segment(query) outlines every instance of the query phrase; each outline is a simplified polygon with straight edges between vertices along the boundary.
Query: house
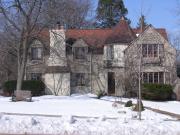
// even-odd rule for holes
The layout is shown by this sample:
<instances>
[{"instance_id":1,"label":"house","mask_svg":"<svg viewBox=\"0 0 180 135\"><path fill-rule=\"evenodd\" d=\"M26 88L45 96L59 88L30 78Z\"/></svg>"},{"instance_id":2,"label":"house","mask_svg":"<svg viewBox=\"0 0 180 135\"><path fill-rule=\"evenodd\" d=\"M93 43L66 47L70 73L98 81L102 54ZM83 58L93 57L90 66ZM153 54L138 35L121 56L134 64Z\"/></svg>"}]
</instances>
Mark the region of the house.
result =
<instances>
[{"instance_id":1,"label":"house","mask_svg":"<svg viewBox=\"0 0 180 135\"><path fill-rule=\"evenodd\" d=\"M59 26L55 29L42 31L39 38L35 38L32 42L29 52L28 60L26 70L26 79L43 80L46 85L46 93L58 95L69 95L75 93L87 93L89 92L96 93L100 91L105 91L107 94L121 96L128 93L128 91L136 90L137 86L137 75L140 66L141 71L142 81L148 83L154 83L173 84L176 79L176 67L175 63L176 59L176 52L174 48L173 49L168 41L166 30L162 28L161 29L157 29L152 26L144 27L140 29L130 27L124 18L122 17L119 23L114 28L100 29L65 29Z\"/></svg>"}]
</instances>

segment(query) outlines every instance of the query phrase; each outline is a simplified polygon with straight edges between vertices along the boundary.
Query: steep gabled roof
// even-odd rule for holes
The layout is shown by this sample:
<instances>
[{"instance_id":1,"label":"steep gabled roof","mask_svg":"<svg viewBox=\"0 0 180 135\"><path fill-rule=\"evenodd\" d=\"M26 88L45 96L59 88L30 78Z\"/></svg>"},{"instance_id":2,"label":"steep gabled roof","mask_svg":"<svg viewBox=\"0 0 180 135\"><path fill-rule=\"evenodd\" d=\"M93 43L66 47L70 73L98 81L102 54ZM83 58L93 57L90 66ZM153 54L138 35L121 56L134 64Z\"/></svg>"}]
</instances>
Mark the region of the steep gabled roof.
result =
<instances>
[{"instance_id":1,"label":"steep gabled roof","mask_svg":"<svg viewBox=\"0 0 180 135\"><path fill-rule=\"evenodd\" d=\"M167 34L166 29L162 28L153 28L160 34L168 41L168 37ZM134 28L132 29L134 33L139 34L141 33L141 29L139 28ZM146 29L143 29L143 33L144 31Z\"/></svg>"},{"instance_id":2,"label":"steep gabled roof","mask_svg":"<svg viewBox=\"0 0 180 135\"><path fill-rule=\"evenodd\" d=\"M135 33L133 31L126 20L125 20L123 16L120 21L116 26L112 28L112 33L107 37L109 38L107 38L105 43L107 44L116 43L129 43L135 39L136 37Z\"/></svg>"}]
</instances>

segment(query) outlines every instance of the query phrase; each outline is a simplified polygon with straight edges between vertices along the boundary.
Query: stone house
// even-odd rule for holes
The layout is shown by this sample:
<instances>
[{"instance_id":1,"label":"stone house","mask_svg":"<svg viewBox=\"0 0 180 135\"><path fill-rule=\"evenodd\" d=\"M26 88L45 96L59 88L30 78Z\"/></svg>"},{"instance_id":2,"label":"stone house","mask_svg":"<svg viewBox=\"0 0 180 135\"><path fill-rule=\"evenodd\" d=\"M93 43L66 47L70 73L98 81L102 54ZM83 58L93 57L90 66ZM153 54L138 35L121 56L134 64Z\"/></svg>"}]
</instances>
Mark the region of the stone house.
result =
<instances>
[{"instance_id":1,"label":"stone house","mask_svg":"<svg viewBox=\"0 0 180 135\"><path fill-rule=\"evenodd\" d=\"M75 93L87 93L89 92L96 93L100 91L104 91L111 95L121 96L125 94L128 88L126 87L131 85L131 81L136 82L135 78L139 63L141 62L142 81L148 83L156 83L173 84L176 79L176 70L175 66L176 56L176 52L174 48L173 49L168 41L166 30L164 29L157 29L152 26L140 29L134 28L136 29L131 28L125 20L122 17L120 21L115 27L106 29L69 29L67 30L62 27L57 27L56 29L48 30L46 29L42 31L39 37L34 39L30 48L28 62L26 70L26 79L43 80L46 85L46 93L58 95L69 95ZM137 89L135 87L131 89Z\"/></svg>"}]
</instances>

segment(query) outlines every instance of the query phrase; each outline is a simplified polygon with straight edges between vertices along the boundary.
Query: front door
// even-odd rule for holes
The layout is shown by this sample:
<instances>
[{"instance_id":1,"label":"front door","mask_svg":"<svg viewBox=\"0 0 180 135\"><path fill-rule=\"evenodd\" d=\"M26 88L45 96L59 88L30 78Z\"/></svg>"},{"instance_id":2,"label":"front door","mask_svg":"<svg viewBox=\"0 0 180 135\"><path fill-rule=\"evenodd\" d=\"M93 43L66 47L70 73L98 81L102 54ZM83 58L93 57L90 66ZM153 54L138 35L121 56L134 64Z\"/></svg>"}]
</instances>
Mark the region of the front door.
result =
<instances>
[{"instance_id":1,"label":"front door","mask_svg":"<svg viewBox=\"0 0 180 135\"><path fill-rule=\"evenodd\" d=\"M108 94L109 94L112 95L110 94L115 94L115 76L114 72L108 72Z\"/></svg>"}]
</instances>

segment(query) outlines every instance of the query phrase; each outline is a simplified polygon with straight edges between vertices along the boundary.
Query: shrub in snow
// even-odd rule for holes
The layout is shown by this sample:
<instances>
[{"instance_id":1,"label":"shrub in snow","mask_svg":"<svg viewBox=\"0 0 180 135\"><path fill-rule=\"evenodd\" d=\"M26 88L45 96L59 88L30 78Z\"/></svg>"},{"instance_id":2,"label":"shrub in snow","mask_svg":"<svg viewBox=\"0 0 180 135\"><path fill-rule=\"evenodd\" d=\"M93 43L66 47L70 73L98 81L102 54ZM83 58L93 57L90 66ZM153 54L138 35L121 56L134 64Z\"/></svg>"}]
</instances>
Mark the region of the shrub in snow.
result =
<instances>
[{"instance_id":1,"label":"shrub in snow","mask_svg":"<svg viewBox=\"0 0 180 135\"><path fill-rule=\"evenodd\" d=\"M108 94L104 91L101 91L101 90L97 92L97 98L100 99L102 97L107 95Z\"/></svg>"},{"instance_id":2,"label":"shrub in snow","mask_svg":"<svg viewBox=\"0 0 180 135\"><path fill-rule=\"evenodd\" d=\"M163 84L143 84L143 88L142 93L143 98L149 100L153 100L162 101L171 99L173 93L173 89L171 85Z\"/></svg>"},{"instance_id":3,"label":"shrub in snow","mask_svg":"<svg viewBox=\"0 0 180 135\"><path fill-rule=\"evenodd\" d=\"M139 111L139 103L138 103L134 106L133 111ZM141 100L141 111L144 111L145 110L143 104Z\"/></svg>"},{"instance_id":4,"label":"shrub in snow","mask_svg":"<svg viewBox=\"0 0 180 135\"><path fill-rule=\"evenodd\" d=\"M22 90L30 90L33 96L38 96L42 95L43 91L44 91L45 87L44 83L42 81L32 80L25 80L24 82L23 80L22 86ZM13 92L14 93L15 88L16 90L16 81L6 81L3 85L3 89L4 93L9 93L11 96Z\"/></svg>"},{"instance_id":5,"label":"shrub in snow","mask_svg":"<svg viewBox=\"0 0 180 135\"><path fill-rule=\"evenodd\" d=\"M31 119L31 124L34 126L40 123L39 121L38 121L34 118Z\"/></svg>"},{"instance_id":6,"label":"shrub in snow","mask_svg":"<svg viewBox=\"0 0 180 135\"><path fill-rule=\"evenodd\" d=\"M133 106L132 101L130 100L125 103L125 107L129 107Z\"/></svg>"}]
</instances>

